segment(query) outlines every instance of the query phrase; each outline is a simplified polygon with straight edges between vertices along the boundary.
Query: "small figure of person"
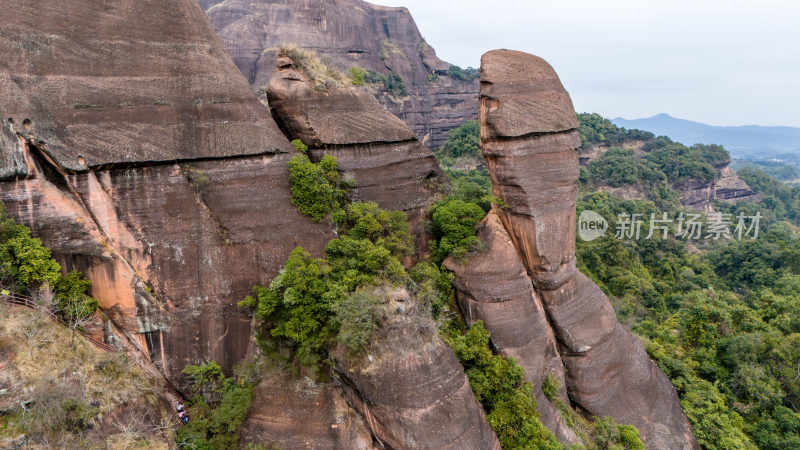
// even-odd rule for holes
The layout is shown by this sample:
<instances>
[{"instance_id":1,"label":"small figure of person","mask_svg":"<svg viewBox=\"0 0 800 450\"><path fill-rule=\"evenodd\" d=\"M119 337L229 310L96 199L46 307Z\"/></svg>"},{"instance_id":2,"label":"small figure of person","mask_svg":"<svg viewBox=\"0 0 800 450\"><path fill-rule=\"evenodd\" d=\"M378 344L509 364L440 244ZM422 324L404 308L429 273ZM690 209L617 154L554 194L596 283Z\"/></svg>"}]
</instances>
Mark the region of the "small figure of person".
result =
<instances>
[{"instance_id":1,"label":"small figure of person","mask_svg":"<svg viewBox=\"0 0 800 450\"><path fill-rule=\"evenodd\" d=\"M184 414L181 419L182 419L183 423L186 424L188 423L189 419L188 415Z\"/></svg>"},{"instance_id":2,"label":"small figure of person","mask_svg":"<svg viewBox=\"0 0 800 450\"><path fill-rule=\"evenodd\" d=\"M176 409L179 413L185 410L185 405L184 407L183 403L179 403Z\"/></svg>"}]
</instances>

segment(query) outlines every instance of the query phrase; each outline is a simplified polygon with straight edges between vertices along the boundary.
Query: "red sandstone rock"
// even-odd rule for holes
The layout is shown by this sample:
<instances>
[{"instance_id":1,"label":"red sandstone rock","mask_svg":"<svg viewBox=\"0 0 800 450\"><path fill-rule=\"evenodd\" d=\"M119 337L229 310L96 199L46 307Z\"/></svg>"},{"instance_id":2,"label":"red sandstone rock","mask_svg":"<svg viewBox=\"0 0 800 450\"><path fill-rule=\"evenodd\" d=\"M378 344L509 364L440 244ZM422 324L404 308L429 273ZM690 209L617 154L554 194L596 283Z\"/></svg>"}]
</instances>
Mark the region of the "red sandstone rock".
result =
<instances>
[{"instance_id":1,"label":"red sandstone rock","mask_svg":"<svg viewBox=\"0 0 800 450\"><path fill-rule=\"evenodd\" d=\"M384 209L405 211L409 216L412 232L417 238L417 249L426 249L427 235L423 219L436 194L433 186L442 182L443 176L430 150L420 144L407 125L383 108L372 96L350 86L331 86L323 90L314 88L308 75L295 68L288 58L270 82L267 91L270 106L276 119L291 139L300 139L309 146L312 159L319 160L325 153L337 157L340 171L356 181L355 199L376 202Z\"/></svg>"},{"instance_id":2,"label":"red sandstone rock","mask_svg":"<svg viewBox=\"0 0 800 450\"><path fill-rule=\"evenodd\" d=\"M232 62L199 6L190 0L107 3L81 0L62 5L13 1L5 5L0 45L4 57L0 72L0 113L4 120L2 135L0 196L13 217L27 225L48 245L64 268L83 271L93 281L92 292L106 312L175 382L186 364L215 359L228 370L244 356L250 331L249 318L236 304L256 285L269 282L294 246L302 245L317 255L334 235L330 225L312 223L290 204L286 163L292 148Z\"/></svg>"},{"instance_id":3,"label":"red sandstone rock","mask_svg":"<svg viewBox=\"0 0 800 450\"><path fill-rule=\"evenodd\" d=\"M404 289L383 294L388 300L385 306L387 315L363 356L352 358L345 349L339 349L334 355L336 372L350 404L361 413L377 440L388 448L402 449L429 448L460 450L465 448L500 450L499 441L486 421L483 409L474 396L468 379L453 352L439 336L428 312L419 308Z\"/></svg>"},{"instance_id":4,"label":"red sandstone rock","mask_svg":"<svg viewBox=\"0 0 800 450\"><path fill-rule=\"evenodd\" d=\"M567 374L566 380L570 399L583 410L594 416L611 416L620 422L636 425L647 448L659 449L696 448L697 444L672 384L648 357L642 346L631 333L619 324L608 299L593 282L575 270L575 207L577 188L579 139L576 132L577 122L570 99L552 68L540 58L519 52L498 49L482 57L479 119L483 149L493 185L493 190L510 208L500 210L498 214L529 274L547 312L547 324L556 337ZM496 277L489 272L485 283L496 283ZM480 274L473 274L475 284L480 281Z\"/></svg>"},{"instance_id":5,"label":"red sandstone rock","mask_svg":"<svg viewBox=\"0 0 800 450\"><path fill-rule=\"evenodd\" d=\"M81 270L93 281L92 290L111 321L105 338L137 351L180 386L185 365L217 360L227 371L243 359L250 345L250 317L236 305L256 285L270 283L293 248L301 245L318 257L335 234L331 223L314 223L291 206L287 166L292 147L230 60L197 4L190 0L100 2L80 0L59 6L13 1L3 12L0 45L4 57L0 72L0 197L12 217L34 230L66 270ZM407 438L422 448L439 446L497 448L497 442L471 392L466 376L449 348L439 341L434 347L414 350L425 355L415 361L406 354L383 353L387 369L416 363L410 375L438 374L454 391L428 392L424 377L400 382L392 369L363 380L364 391L348 389L347 394L369 400L367 412L385 426L373 430L382 439ZM379 108L373 98L359 94L339 99L340 116L351 108L355 118L340 125L333 115L312 122L323 142L341 152L342 168L361 182L360 195L388 206L421 213L433 194L425 185L427 175L440 176L434 160L402 122ZM313 441L324 447L369 447L359 415L331 424L329 419L347 409L331 383L319 391L320 410L308 415L286 415L288 422L270 429L253 416L251 436L282 429L282 442L302 442L298 434L315 429ZM281 398L290 407L307 408L317 403L287 390ZM357 120L372 120L366 134L357 134ZM255 410L281 418L267 407L256 403ZM291 418L312 421L299 429L291 424ZM396 414L397 403L410 415Z\"/></svg>"}]
</instances>

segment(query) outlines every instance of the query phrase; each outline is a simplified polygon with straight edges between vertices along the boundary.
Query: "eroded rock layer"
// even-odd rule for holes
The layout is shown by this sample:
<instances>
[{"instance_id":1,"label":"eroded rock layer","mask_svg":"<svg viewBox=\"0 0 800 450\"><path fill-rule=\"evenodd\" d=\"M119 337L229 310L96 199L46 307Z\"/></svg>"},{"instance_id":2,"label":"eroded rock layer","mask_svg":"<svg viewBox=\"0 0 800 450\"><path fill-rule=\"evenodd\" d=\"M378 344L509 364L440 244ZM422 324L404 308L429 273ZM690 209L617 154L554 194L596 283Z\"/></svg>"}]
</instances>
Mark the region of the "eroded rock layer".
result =
<instances>
[{"instance_id":1,"label":"eroded rock layer","mask_svg":"<svg viewBox=\"0 0 800 450\"><path fill-rule=\"evenodd\" d=\"M286 164L290 155L282 154L227 160L196 161L190 164L165 164L47 176L46 163L39 157L26 179L0 183L0 196L9 213L44 241L65 269L83 271L92 282L92 292L115 323L131 335L173 381L180 381L180 370L187 364L213 359L229 369L244 357L250 332L250 321L245 312L235 305L257 284L269 283L293 248L300 245L320 256L326 243L335 236L329 225L313 223L290 204ZM27 147L32 155L39 150Z\"/></svg>"},{"instance_id":2,"label":"eroded rock layer","mask_svg":"<svg viewBox=\"0 0 800 450\"><path fill-rule=\"evenodd\" d=\"M555 335L565 368L568 393L575 405L594 416L611 416L620 422L636 426L648 448L668 449L697 447L690 425L681 410L678 397L672 384L648 357L642 346L630 332L619 324L610 303L599 287L575 269L575 208L577 192L579 138L576 131L577 123L571 101L551 66L538 57L515 51L499 50L486 53L482 58L479 119L483 149L495 193L508 207L497 209L497 213L541 299L547 319L544 323L534 323L535 327L547 326ZM520 358L533 358L532 349ZM498 333L501 348L505 335ZM494 276L488 276L488 283L494 283Z\"/></svg>"},{"instance_id":3,"label":"eroded rock layer","mask_svg":"<svg viewBox=\"0 0 800 450\"><path fill-rule=\"evenodd\" d=\"M199 6L193 0L127 1L110 2L80 0L57 5L15 1L5 2L0 35L0 117L0 197L12 218L27 226L48 246L64 269L85 272L109 322L90 330L112 344L134 351L182 389L188 387L180 372L186 365L216 361L228 372L252 350L250 316L236 304L256 286L270 283L294 247L302 246L317 257L336 234L331 223L314 223L291 204L287 165L293 147L230 60ZM369 448L373 440L363 432L369 429L379 441L394 442L396 448L498 448L497 441L472 394L466 376L449 348L439 340L425 342L408 353L394 352L395 339L380 354L381 369L371 373L355 372L345 391L370 423L348 409L334 383L325 384L312 397L291 389L272 396L259 390L247 437L257 440L266 432L291 445L339 448ZM339 154L342 169L360 182L359 197L420 215L434 194L425 184L440 175L431 154L415 140L408 127L364 94L342 97L329 104L313 96L340 116L324 116L310 103L298 104L298 113L316 117L307 128L318 134L320 144ZM320 408L312 414L290 411L282 415L262 403L274 400L292 408ZM277 425L265 423L264 413L286 422ZM441 389L426 383L428 375L441 382ZM310 430L310 445L298 435Z\"/></svg>"},{"instance_id":4,"label":"eroded rock layer","mask_svg":"<svg viewBox=\"0 0 800 450\"><path fill-rule=\"evenodd\" d=\"M270 107L282 128L291 139L301 139L308 147L312 160L320 160L325 153L337 157L340 171L357 181L354 195L357 200L375 201L384 209L405 211L409 217L413 235L418 237L417 247L424 250L426 242L423 218L435 195L435 185L442 182L443 177L432 152L420 143L405 123L386 110L370 95L348 86L331 86L324 90L314 88L307 74L300 72L287 57L279 61L280 68L268 85L267 93Z\"/></svg>"},{"instance_id":5,"label":"eroded rock layer","mask_svg":"<svg viewBox=\"0 0 800 450\"><path fill-rule=\"evenodd\" d=\"M276 49L282 43L293 43L316 52L332 62L338 69L346 71L349 67L357 66L383 74L396 74L402 79L408 95L393 94L382 89L376 91L375 96L386 108L406 122L426 146L437 149L446 139L448 131L477 116L477 80L461 81L446 75L450 65L438 58L433 48L424 41L408 9L379 6L359 0L271 0L255 2L244 0L201 0L201 5L232 55L233 60L255 89L259 89L267 84L275 71Z\"/></svg>"},{"instance_id":6,"label":"eroded rock layer","mask_svg":"<svg viewBox=\"0 0 800 450\"><path fill-rule=\"evenodd\" d=\"M26 120L31 122L37 139L46 143L46 150L62 168L77 170L104 165L256 154L288 149L286 141L254 96L196 3L191 1L163 0L104 2L93 0L70 0L68 8L61 3L8 0L3 3L3 25L0 29L0 90L4 119L12 118L20 130Z\"/></svg>"},{"instance_id":7,"label":"eroded rock layer","mask_svg":"<svg viewBox=\"0 0 800 450\"><path fill-rule=\"evenodd\" d=\"M499 441L486 421L482 407L475 399L469 381L456 357L448 345L440 338L428 312L411 300L404 289L381 294L386 300L386 317L368 349L366 356L352 357L343 348L335 354L336 372L350 404L361 413L377 440L387 448L405 449L424 448L450 449L454 450L466 448L500 450Z\"/></svg>"}]
</instances>

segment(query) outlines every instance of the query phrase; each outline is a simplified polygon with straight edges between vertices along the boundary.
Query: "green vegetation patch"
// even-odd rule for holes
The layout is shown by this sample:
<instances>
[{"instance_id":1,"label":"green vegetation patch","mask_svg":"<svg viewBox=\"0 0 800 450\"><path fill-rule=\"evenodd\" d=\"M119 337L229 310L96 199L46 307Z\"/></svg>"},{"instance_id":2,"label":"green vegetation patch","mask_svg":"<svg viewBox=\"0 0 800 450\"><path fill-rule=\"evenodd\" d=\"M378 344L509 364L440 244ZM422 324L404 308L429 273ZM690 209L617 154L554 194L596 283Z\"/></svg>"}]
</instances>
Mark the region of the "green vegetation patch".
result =
<instances>
[{"instance_id":1,"label":"green vegetation patch","mask_svg":"<svg viewBox=\"0 0 800 450\"><path fill-rule=\"evenodd\" d=\"M452 64L449 68L448 75L453 78L460 81L467 82L475 80L479 78L480 74L479 69L468 67L463 69L460 67Z\"/></svg>"},{"instance_id":2,"label":"green vegetation patch","mask_svg":"<svg viewBox=\"0 0 800 450\"><path fill-rule=\"evenodd\" d=\"M332 211L341 207L346 201L348 184L338 171L338 163L335 157L325 155L319 163L315 164L305 155L299 155L292 158L288 163L291 195L291 203L296 206L301 213L309 216L315 221L320 222Z\"/></svg>"},{"instance_id":3,"label":"green vegetation patch","mask_svg":"<svg viewBox=\"0 0 800 450\"><path fill-rule=\"evenodd\" d=\"M182 447L201 449L220 449L237 448L239 441L238 429L244 423L254 395L254 387L251 381L240 378L226 377L218 364L213 361L207 364L186 366L181 373L190 380L193 397L188 407L189 423L177 429L176 442Z\"/></svg>"},{"instance_id":4,"label":"green vegetation patch","mask_svg":"<svg viewBox=\"0 0 800 450\"><path fill-rule=\"evenodd\" d=\"M558 449L563 448L549 430L541 423L532 385L524 380L523 370L513 359L493 354L489 345L490 334L484 327L482 321L477 321L467 330L461 330L453 323L443 330L443 336L458 358L464 368L476 398L483 406L487 413L487 419L504 449Z\"/></svg>"},{"instance_id":5,"label":"green vegetation patch","mask_svg":"<svg viewBox=\"0 0 800 450\"><path fill-rule=\"evenodd\" d=\"M394 97L406 97L408 94L406 87L402 78L398 74L391 72L387 74L383 74L370 70L363 77L364 82L369 84L380 85L382 90L390 92Z\"/></svg>"}]
</instances>

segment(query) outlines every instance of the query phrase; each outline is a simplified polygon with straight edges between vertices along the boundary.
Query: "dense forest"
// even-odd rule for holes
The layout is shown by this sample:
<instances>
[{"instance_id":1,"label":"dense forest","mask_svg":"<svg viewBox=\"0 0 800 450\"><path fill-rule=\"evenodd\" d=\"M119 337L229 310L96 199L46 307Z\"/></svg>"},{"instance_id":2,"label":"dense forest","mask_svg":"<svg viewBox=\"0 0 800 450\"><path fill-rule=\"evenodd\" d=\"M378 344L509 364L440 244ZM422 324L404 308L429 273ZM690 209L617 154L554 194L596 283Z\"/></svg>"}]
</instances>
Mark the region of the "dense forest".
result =
<instances>
[{"instance_id":1,"label":"dense forest","mask_svg":"<svg viewBox=\"0 0 800 450\"><path fill-rule=\"evenodd\" d=\"M760 202L732 204L714 202L715 210L733 218L730 228L733 239L694 241L676 238L675 223L665 239L661 230L648 239L650 221L644 219L639 239L620 240L611 233L592 242L577 241L579 268L603 288L614 304L619 318L641 339L650 355L675 384L698 439L704 448L756 448L767 449L800 448L800 310L800 187L781 182L757 168L744 168L738 173L759 196ZM724 148L714 145L686 146L644 131L622 129L596 114L579 114L582 154L598 145L609 148L603 155L581 168L578 214L587 209L601 214L615 231L619 217L634 214L693 214L681 207L670 184L691 179L712 180L719 176L714 163L730 160ZM456 131L436 155L452 182L452 196L485 208L492 201L487 171L474 161L481 159L476 124L469 122ZM624 200L601 190L601 186L620 186L628 184L650 185L648 200ZM761 214L758 239L735 239L734 228L739 213L752 217Z\"/></svg>"}]
</instances>

